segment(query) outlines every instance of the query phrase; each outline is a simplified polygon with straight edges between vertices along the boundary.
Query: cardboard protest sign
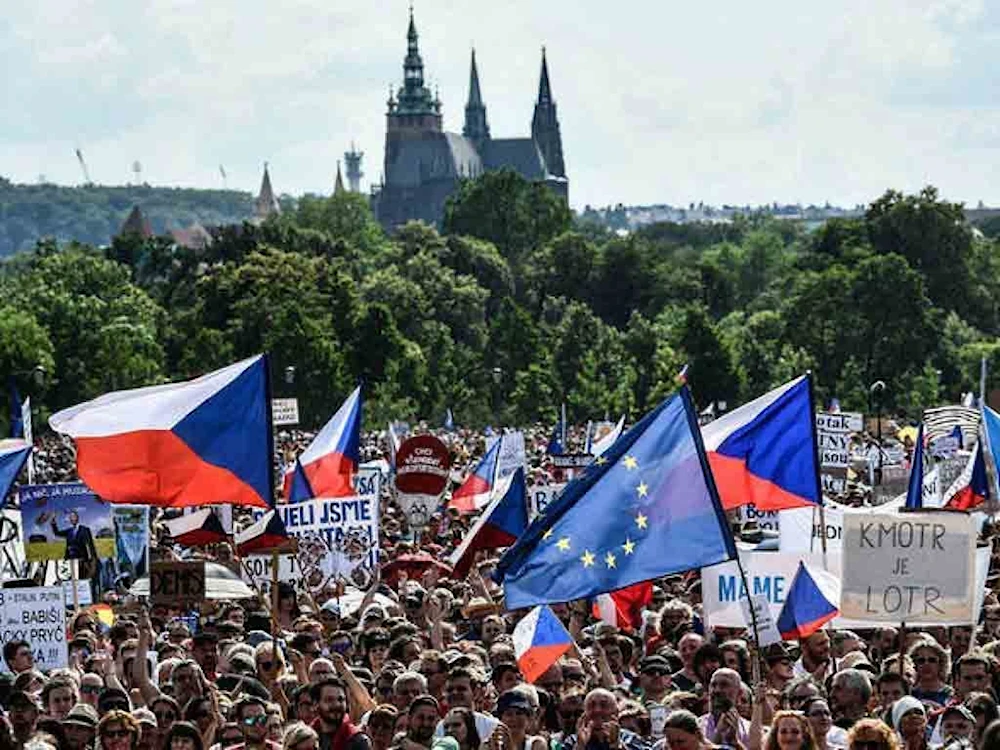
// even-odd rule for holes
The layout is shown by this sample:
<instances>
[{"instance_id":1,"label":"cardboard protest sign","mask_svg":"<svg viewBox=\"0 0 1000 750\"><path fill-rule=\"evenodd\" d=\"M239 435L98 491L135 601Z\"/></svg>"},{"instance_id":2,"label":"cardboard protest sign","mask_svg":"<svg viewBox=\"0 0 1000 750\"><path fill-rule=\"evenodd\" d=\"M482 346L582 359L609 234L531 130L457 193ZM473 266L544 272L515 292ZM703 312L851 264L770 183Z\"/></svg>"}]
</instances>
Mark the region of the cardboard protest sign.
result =
<instances>
[{"instance_id":1,"label":"cardboard protest sign","mask_svg":"<svg viewBox=\"0 0 1000 750\"><path fill-rule=\"evenodd\" d=\"M396 466L395 481L397 492L403 494L429 495L439 497L444 490L449 477L450 455L446 446L436 437L424 434L410 438L401 445L396 456Z\"/></svg>"},{"instance_id":2,"label":"cardboard protest sign","mask_svg":"<svg viewBox=\"0 0 1000 750\"><path fill-rule=\"evenodd\" d=\"M851 461L851 435L861 431L863 419L861 413L849 413L845 412L827 413L820 412L815 415L816 432L818 445L822 490L824 494L833 495L843 494L846 489L847 472Z\"/></svg>"},{"instance_id":3,"label":"cardboard protest sign","mask_svg":"<svg viewBox=\"0 0 1000 750\"><path fill-rule=\"evenodd\" d=\"M497 440L503 440L498 458L496 476L497 480L505 478L521 467L527 468L525 441L523 432L511 430L504 432L502 436L487 440L487 452Z\"/></svg>"},{"instance_id":4,"label":"cardboard protest sign","mask_svg":"<svg viewBox=\"0 0 1000 750\"><path fill-rule=\"evenodd\" d=\"M317 587L331 577L344 580L364 589L373 579L378 562L379 526L378 481L372 485L373 494L343 498L322 498L296 504L278 504L277 509L289 534L299 539L299 549L296 555L283 555L279 558L278 579L284 581L306 580L312 587ZM243 579L262 590L268 590L272 577L272 557L268 555L252 555L244 560ZM255 517L263 516L263 511L254 510Z\"/></svg>"},{"instance_id":5,"label":"cardboard protest sign","mask_svg":"<svg viewBox=\"0 0 1000 750\"><path fill-rule=\"evenodd\" d=\"M737 518L742 523L755 522L759 529L780 532L781 520L781 511L762 511L757 509L755 505L748 504L739 508L737 512Z\"/></svg>"},{"instance_id":6,"label":"cardboard protest sign","mask_svg":"<svg viewBox=\"0 0 1000 750\"><path fill-rule=\"evenodd\" d=\"M193 562L154 562L151 567L150 576L150 600L153 605L177 606L178 604L199 603L205 599L205 567L203 561Z\"/></svg>"},{"instance_id":7,"label":"cardboard protest sign","mask_svg":"<svg viewBox=\"0 0 1000 750\"><path fill-rule=\"evenodd\" d=\"M34 656L35 668L44 671L68 666L68 655L65 635L66 631L64 593L62 586L51 586L13 589L0 589L0 645L16 640L26 640L31 646ZM10 671L4 660L0 660L0 671Z\"/></svg>"},{"instance_id":8,"label":"cardboard protest sign","mask_svg":"<svg viewBox=\"0 0 1000 750\"><path fill-rule=\"evenodd\" d=\"M26 485L20 488L22 524L25 537L25 557L29 561L76 559L81 561L81 577L89 578L96 569L97 560L114 557L115 545L109 504L99 498L83 483L64 483L66 484Z\"/></svg>"},{"instance_id":9,"label":"cardboard protest sign","mask_svg":"<svg viewBox=\"0 0 1000 750\"><path fill-rule=\"evenodd\" d=\"M879 622L959 625L974 622L975 582L975 534L972 519L966 514L940 512L897 514L848 515L845 519L844 534L841 609L842 616Z\"/></svg>"},{"instance_id":10,"label":"cardboard protest sign","mask_svg":"<svg viewBox=\"0 0 1000 750\"><path fill-rule=\"evenodd\" d=\"M538 514L543 512L558 496L561 491L566 487L565 483L541 485L533 485L528 488L529 500L528 498L530 519L534 519Z\"/></svg>"},{"instance_id":11,"label":"cardboard protest sign","mask_svg":"<svg viewBox=\"0 0 1000 750\"><path fill-rule=\"evenodd\" d=\"M740 600L746 626L752 630L755 622L756 624L757 646L762 648L782 641L781 633L779 632L766 595L759 594L746 597Z\"/></svg>"},{"instance_id":12,"label":"cardboard protest sign","mask_svg":"<svg viewBox=\"0 0 1000 750\"><path fill-rule=\"evenodd\" d=\"M128 575L129 579L133 582L146 575L149 569L149 506L116 505L112 509L112 521L115 532L115 568L116 576Z\"/></svg>"}]
</instances>

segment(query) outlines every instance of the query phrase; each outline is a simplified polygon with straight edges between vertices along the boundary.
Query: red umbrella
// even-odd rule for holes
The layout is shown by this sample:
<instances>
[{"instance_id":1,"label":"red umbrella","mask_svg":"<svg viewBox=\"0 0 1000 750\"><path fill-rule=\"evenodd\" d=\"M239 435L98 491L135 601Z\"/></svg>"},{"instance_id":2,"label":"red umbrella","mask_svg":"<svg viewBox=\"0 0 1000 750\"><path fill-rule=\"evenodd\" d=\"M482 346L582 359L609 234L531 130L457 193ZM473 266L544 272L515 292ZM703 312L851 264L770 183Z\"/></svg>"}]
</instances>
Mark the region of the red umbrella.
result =
<instances>
[{"instance_id":1,"label":"red umbrella","mask_svg":"<svg viewBox=\"0 0 1000 750\"><path fill-rule=\"evenodd\" d=\"M437 568L442 575L451 575L452 568L440 560L425 552L400 555L383 566L381 570L382 580L394 585L400 574L405 572L409 580L419 580L424 572L432 568Z\"/></svg>"}]
</instances>

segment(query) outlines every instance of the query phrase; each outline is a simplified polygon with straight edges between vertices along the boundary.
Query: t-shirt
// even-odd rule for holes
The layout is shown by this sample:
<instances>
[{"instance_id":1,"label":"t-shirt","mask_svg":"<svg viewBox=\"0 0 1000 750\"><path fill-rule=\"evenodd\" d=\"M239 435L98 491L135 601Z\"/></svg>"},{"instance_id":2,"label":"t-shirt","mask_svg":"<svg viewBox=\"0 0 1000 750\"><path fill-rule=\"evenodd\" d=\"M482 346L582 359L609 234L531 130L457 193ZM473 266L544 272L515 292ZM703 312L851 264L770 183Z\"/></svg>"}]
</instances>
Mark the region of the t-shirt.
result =
<instances>
[{"instance_id":1,"label":"t-shirt","mask_svg":"<svg viewBox=\"0 0 1000 750\"><path fill-rule=\"evenodd\" d=\"M688 692L698 692L701 686L699 682L691 679L682 670L672 674L672 683L677 690Z\"/></svg>"},{"instance_id":2,"label":"t-shirt","mask_svg":"<svg viewBox=\"0 0 1000 750\"><path fill-rule=\"evenodd\" d=\"M473 711L477 731L479 735L481 742L485 742L489 738L500 723L500 721L491 715L475 711ZM439 721L435 731L435 736L440 737L445 735L444 725L444 721Z\"/></svg>"}]
</instances>

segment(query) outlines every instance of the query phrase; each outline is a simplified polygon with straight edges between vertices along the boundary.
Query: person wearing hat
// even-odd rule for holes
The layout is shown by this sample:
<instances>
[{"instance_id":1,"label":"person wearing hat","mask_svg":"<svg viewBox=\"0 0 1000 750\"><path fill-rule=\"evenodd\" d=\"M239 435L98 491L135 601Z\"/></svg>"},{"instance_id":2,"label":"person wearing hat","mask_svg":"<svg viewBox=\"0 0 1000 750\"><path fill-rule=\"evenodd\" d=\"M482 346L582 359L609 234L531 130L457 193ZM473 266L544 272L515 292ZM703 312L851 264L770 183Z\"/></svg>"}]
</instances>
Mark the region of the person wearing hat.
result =
<instances>
[{"instance_id":1,"label":"person wearing hat","mask_svg":"<svg viewBox=\"0 0 1000 750\"><path fill-rule=\"evenodd\" d=\"M40 710L39 704L33 695L23 690L13 690L8 698L6 708L14 739L18 746L23 746L36 731Z\"/></svg>"},{"instance_id":2,"label":"person wearing hat","mask_svg":"<svg viewBox=\"0 0 1000 750\"><path fill-rule=\"evenodd\" d=\"M793 661L786 647L781 643L775 643L768 646L763 653L767 668L767 672L765 678L769 688L781 692L790 683L794 676Z\"/></svg>"},{"instance_id":3,"label":"person wearing hat","mask_svg":"<svg viewBox=\"0 0 1000 750\"><path fill-rule=\"evenodd\" d=\"M926 709L921 701L911 696L904 696L893 705L891 713L892 724L902 741L904 750L926 750L927 746L926 730L927 726Z\"/></svg>"},{"instance_id":4,"label":"person wearing hat","mask_svg":"<svg viewBox=\"0 0 1000 750\"><path fill-rule=\"evenodd\" d=\"M953 738L972 739L976 724L976 719L971 710L962 704L955 704L944 709L939 720L942 739L946 743Z\"/></svg>"},{"instance_id":5,"label":"person wearing hat","mask_svg":"<svg viewBox=\"0 0 1000 750\"><path fill-rule=\"evenodd\" d=\"M501 724L495 731L498 735L495 741L502 742L502 747L520 750L545 750L546 744L543 738L528 735L528 730L534 711L529 699L521 690L513 689L505 692L498 697L495 715L501 720Z\"/></svg>"},{"instance_id":6,"label":"person wearing hat","mask_svg":"<svg viewBox=\"0 0 1000 750\"><path fill-rule=\"evenodd\" d=\"M85 750L91 747L96 736L99 717L96 710L91 705L83 703L77 703L68 713L62 721L66 736L67 750Z\"/></svg>"},{"instance_id":7,"label":"person wearing hat","mask_svg":"<svg viewBox=\"0 0 1000 750\"><path fill-rule=\"evenodd\" d=\"M666 697L672 690L672 678L669 661L663 656L659 654L654 654L644 658L640 661L637 681L643 703L663 703Z\"/></svg>"},{"instance_id":8,"label":"person wearing hat","mask_svg":"<svg viewBox=\"0 0 1000 750\"><path fill-rule=\"evenodd\" d=\"M405 738L409 741L409 745L405 744L401 747L413 746L413 744L430 749L436 734L435 729L438 722L439 710L439 703L434 697L424 693L413 700L408 709L407 728ZM437 737L444 737L444 731L437 733Z\"/></svg>"}]
</instances>

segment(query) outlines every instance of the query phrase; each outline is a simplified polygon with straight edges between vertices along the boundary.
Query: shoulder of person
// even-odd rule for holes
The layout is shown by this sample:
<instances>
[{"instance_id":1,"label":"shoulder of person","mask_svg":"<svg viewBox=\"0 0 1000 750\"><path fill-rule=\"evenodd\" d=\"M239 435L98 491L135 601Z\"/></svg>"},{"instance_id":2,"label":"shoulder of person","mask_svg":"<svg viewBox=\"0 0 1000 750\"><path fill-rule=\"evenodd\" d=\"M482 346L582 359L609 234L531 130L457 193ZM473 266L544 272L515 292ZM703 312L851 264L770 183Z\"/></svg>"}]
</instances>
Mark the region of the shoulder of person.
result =
<instances>
[{"instance_id":1,"label":"shoulder of person","mask_svg":"<svg viewBox=\"0 0 1000 750\"><path fill-rule=\"evenodd\" d=\"M371 747L371 738L364 732L359 732L355 734L347 741L346 746L349 750L365 750Z\"/></svg>"}]
</instances>

